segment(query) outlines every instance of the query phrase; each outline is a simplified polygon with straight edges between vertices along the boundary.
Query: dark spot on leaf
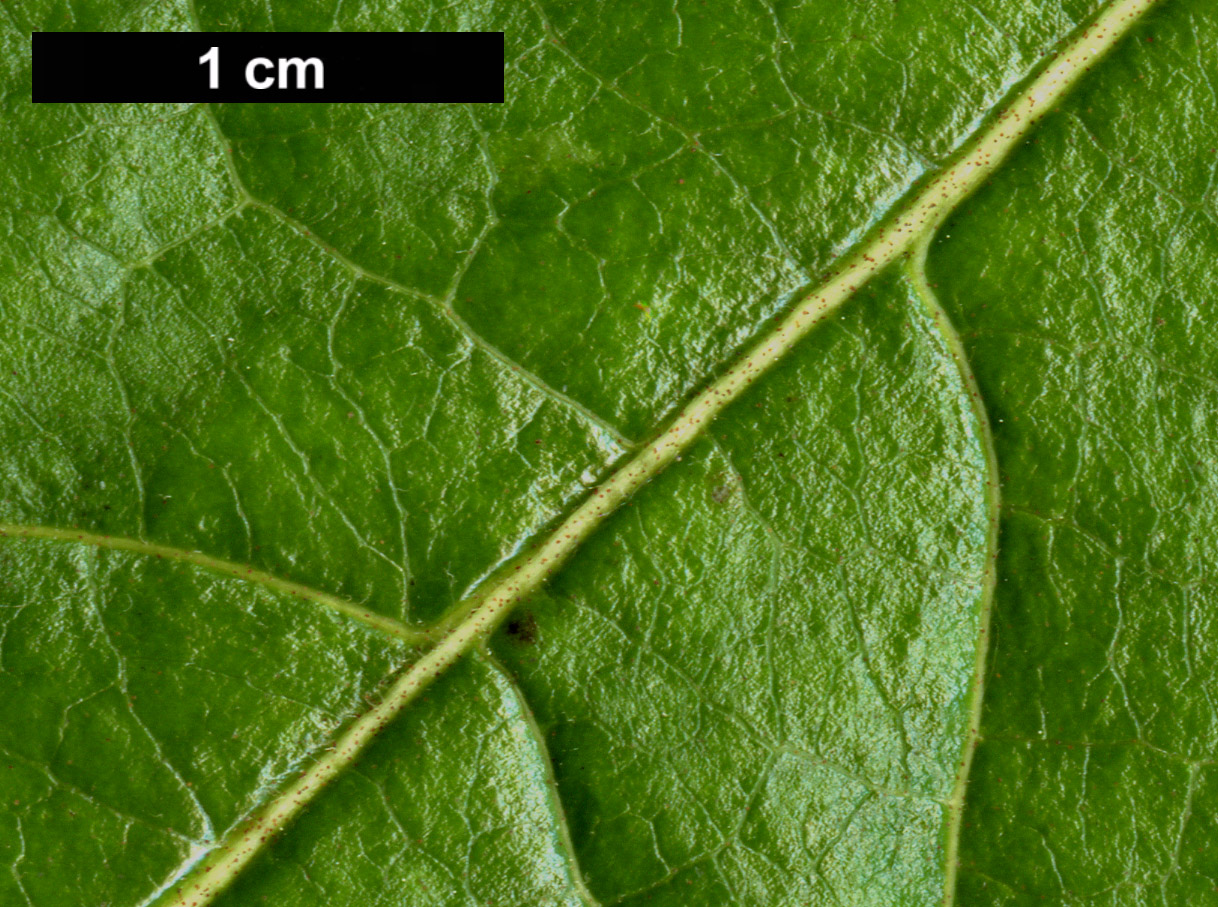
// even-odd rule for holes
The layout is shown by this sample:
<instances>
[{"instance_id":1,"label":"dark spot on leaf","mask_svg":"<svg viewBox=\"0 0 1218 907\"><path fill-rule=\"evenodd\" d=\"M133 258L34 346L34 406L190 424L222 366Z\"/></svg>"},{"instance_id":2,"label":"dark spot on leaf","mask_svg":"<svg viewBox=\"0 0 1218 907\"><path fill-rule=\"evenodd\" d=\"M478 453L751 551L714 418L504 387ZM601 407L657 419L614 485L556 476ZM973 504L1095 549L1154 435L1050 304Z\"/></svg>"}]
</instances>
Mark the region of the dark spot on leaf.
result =
<instances>
[{"instance_id":1,"label":"dark spot on leaf","mask_svg":"<svg viewBox=\"0 0 1218 907\"><path fill-rule=\"evenodd\" d=\"M538 625L532 613L526 611L512 616L506 624L505 631L509 638L520 645L532 645L537 641Z\"/></svg>"}]
</instances>

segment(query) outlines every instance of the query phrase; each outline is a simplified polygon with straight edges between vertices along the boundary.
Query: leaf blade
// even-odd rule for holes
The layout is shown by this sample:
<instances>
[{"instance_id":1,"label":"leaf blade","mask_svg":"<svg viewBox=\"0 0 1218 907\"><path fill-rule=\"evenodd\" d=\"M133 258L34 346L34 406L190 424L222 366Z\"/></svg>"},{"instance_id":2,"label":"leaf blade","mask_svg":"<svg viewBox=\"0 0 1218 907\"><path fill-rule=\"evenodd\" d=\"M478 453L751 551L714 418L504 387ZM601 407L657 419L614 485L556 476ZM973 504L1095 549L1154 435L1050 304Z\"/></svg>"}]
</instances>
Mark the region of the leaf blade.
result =
<instances>
[{"instance_id":1,"label":"leaf blade","mask_svg":"<svg viewBox=\"0 0 1218 907\"><path fill-rule=\"evenodd\" d=\"M280 433L286 436L280 439L284 443L285 451L280 452L277 459L284 462L290 462L294 457L304 463L305 467L298 478L306 485L314 479L309 475L313 468L312 464L308 463L306 457L301 455L301 451L311 446L316 449L316 445L306 445L303 447L295 443L289 433L282 432ZM236 520L231 526L218 529L215 527L208 527L206 531L206 535L212 543L230 536L240 536L241 531L236 524L245 519L244 509L239 499L240 495L235 493L233 497L238 498L237 505L233 514ZM160 246L156 254L157 258L163 257L167 259L174 258L177 249L181 248L184 254L190 252L196 238L194 234L188 234L183 237L180 243L176 242L170 246ZM572 442L567 449L572 450L580 450L580 456L588 457L589 446L594 448L599 444L595 441L589 445L589 437L595 437L595 432L589 429L584 428L585 433L583 439L576 437L579 433L578 431L568 433L572 435ZM333 507L340 523L346 522L346 531L350 532L356 538L359 543L358 547L369 548L370 544L369 539L372 537L365 534L365 538L360 538L361 531L353 526L354 521L347 518L342 512L341 507ZM573 420L577 423L580 421L579 417L583 415L585 423L589 421L595 423L604 423L598 417L588 420L587 418L592 411L582 403L578 403L572 408L576 410ZM135 514L136 519L142 524L146 516L147 507L144 493L141 485L137 490L141 499L139 505L131 509ZM272 417L271 421L273 421L273 414L275 409L283 408L281 400L278 404L268 405L260 401L257 394L249 394L256 408L260 405L264 414ZM227 229L230 221L236 222L245 213L242 211L233 211L222 215L221 221L214 226ZM540 391L543 397L549 396L551 401L559 403L558 409L562 409L564 401L555 394L546 395L544 381L540 382L532 382L532 386L533 390ZM341 479L333 482L331 487L335 489L352 484L351 475L343 475ZM128 408L126 404L128 389L124 387L124 383L120 377L117 383L119 394L123 399L124 404L124 408ZM134 468L138 486L140 483L140 463L139 459L133 456L129 460ZM378 438L377 433L373 433L374 446L378 444L383 447L389 446L381 439L388 433L381 431ZM467 566L465 573L466 583L472 578L477 576L477 569L471 566ZM189 538L193 530L184 524L174 531L183 534L184 538ZM602 453L599 462L603 464L607 459L613 455L610 444L608 453L605 453L606 447L602 445L601 449ZM269 209L264 206L252 206L257 210L249 215L252 218L261 213L266 213ZM385 468L385 472L392 484L394 474L394 470L391 464L386 464ZM222 464L226 471L224 478L231 486L233 482L232 478L227 474L230 469L232 464L231 463ZM148 266L148 262L142 259L139 261L128 263L136 266L135 271ZM454 582L450 584L448 592L449 598L454 597L452 590L460 586L460 582ZM386 584L383 577L372 584L382 591ZM54 435L54 433L41 429L41 440ZM286 224L290 228L289 232L299 232L297 227L289 224L281 219L281 226ZM126 430L129 437L134 420L128 420L126 424ZM358 404L354 404L354 407L348 415L349 418L361 408ZM392 564L394 559L382 557L380 559L383 563ZM353 398L348 394L343 401L351 406ZM333 503L325 501L326 494L320 493L317 497L324 503ZM672 394L662 393L657 395L653 393L653 397L658 397L662 399ZM219 271L219 268L214 263L206 269L213 271ZM567 484L567 495L571 494L570 490L577 487L573 484ZM498 361L502 364L511 362L504 357L499 357ZM596 456L594 452L591 459L581 462L597 462ZM403 543L401 547L404 556L409 546ZM500 556L510 546L499 547ZM360 456L360 461L375 459L376 458ZM483 564L482 569L486 570L484 554L481 558ZM322 252L326 252L324 246L315 244ZM363 413L359 413L361 421L367 421ZM401 504L399 499L396 505L399 509L399 515L401 512ZM386 523L392 525L393 519L392 514ZM309 426L297 426L294 430L302 428L307 430ZM487 410L493 408L482 405L480 409ZM111 334L110 338L112 343L117 332ZM758 206L754 203L750 202L756 212ZM334 468L334 463L325 464L327 467ZM281 229L278 235L287 236ZM404 581L398 580L398 585L404 585ZM250 535L248 524L246 528L246 533ZM123 420L115 418L115 423L120 422ZM322 463L322 458L317 458L318 463ZM567 472L568 477L572 476L573 472ZM544 511L545 507L541 507L538 512ZM361 276L357 269L355 272L357 276ZM793 754L783 753L784 757ZM459 324L457 333L461 333ZM406 596L404 594L400 597L404 600ZM440 596L440 599L444 597L443 591ZM299 495L303 499L307 497L304 495ZM371 562L376 563L375 556ZM391 502L389 510L394 506ZM342 313L343 309L340 307L339 312ZM249 387L247 382L246 386L247 392ZM334 370L338 372L337 365ZM314 516L310 511L309 516ZM286 383L280 382L281 386ZM334 409L333 403L330 408ZM474 409L480 408L475 405ZM109 347L107 347L107 354L109 351ZM243 337L243 344L246 342ZM586 470L592 467L585 467ZM180 277L177 282L181 282ZM125 298L123 304L126 305ZM424 302L429 301L424 298ZM241 381L237 381L239 386ZM273 387L276 382L272 382ZM249 544L253 544L251 539ZM388 585L393 585L391 581ZM332 352L330 357L333 359ZM235 487L232 491L236 492ZM377 407L378 410L383 407ZM525 383L530 384L527 380ZM594 424L593 429L597 426ZM351 270L349 266L347 270ZM366 332L365 336L369 336ZM219 358L223 359L223 355ZM251 361L259 361L255 359ZM116 370L111 369L112 372ZM561 466L559 470L561 473ZM856 620L856 627L858 623Z\"/></svg>"}]
</instances>

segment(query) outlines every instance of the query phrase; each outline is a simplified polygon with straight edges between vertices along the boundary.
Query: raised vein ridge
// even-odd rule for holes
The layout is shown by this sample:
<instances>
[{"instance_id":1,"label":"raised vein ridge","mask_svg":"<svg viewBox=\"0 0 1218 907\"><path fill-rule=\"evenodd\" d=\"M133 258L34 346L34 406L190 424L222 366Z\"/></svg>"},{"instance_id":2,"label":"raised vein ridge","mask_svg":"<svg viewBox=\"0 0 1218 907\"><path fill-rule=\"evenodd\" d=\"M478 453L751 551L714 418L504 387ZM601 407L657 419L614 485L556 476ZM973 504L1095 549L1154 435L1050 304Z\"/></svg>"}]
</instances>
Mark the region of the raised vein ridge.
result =
<instances>
[{"instance_id":1,"label":"raised vein ridge","mask_svg":"<svg viewBox=\"0 0 1218 907\"><path fill-rule=\"evenodd\" d=\"M514 677L486 646L482 646L477 657L481 657L489 667L499 674L510 689L520 711L521 717L529 729L533 744L539 752L546 771L546 788L547 802L556 831L559 847L565 858L573 892L586 907L602 907L588 888L577 858L568 820L560 798L551 760L543 733L523 691Z\"/></svg>"},{"instance_id":2,"label":"raised vein ridge","mask_svg":"<svg viewBox=\"0 0 1218 907\"><path fill-rule=\"evenodd\" d=\"M966 733L951 793L946 801L943 840L945 869L943 907L954 906L958 871L960 836L962 828L965 796L976 749L980 741L980 726L991 633L992 606L996 584L1001 502L1000 478L992 430L979 389L958 334L926 279L925 264L928 242L924 241L906 266L905 272L914 292L931 317L950 352L967 394L975 425L974 429L985 460L987 533L985 551L985 565L979 599L979 625L966 716Z\"/></svg>"},{"instance_id":3,"label":"raised vein ridge","mask_svg":"<svg viewBox=\"0 0 1218 907\"><path fill-rule=\"evenodd\" d=\"M425 631L413 629L389 617L375 613L351 601L274 575L247 565L224 560L202 553L120 536L105 535L74 529L0 523L0 538L34 539L76 543L188 563L218 574L262 585L274 591L317 603L377 630L411 644L420 644L431 638Z\"/></svg>"},{"instance_id":4,"label":"raised vein ridge","mask_svg":"<svg viewBox=\"0 0 1218 907\"><path fill-rule=\"evenodd\" d=\"M294 782L229 835L154 903L159 907L206 907L329 782L356 759L382 729L428 685L494 630L513 606L538 589L608 516L649 480L661 472L700 436L713 419L875 274L915 250L953 208L989 177L1033 127L1157 0L1114 0L1048 59L1044 69L972 135L948 165L878 226L829 280L798 301L791 312L715 382L696 396L659 435L608 479L514 566L513 570L470 603L440 641L400 675L381 702L353 722Z\"/></svg>"}]
</instances>

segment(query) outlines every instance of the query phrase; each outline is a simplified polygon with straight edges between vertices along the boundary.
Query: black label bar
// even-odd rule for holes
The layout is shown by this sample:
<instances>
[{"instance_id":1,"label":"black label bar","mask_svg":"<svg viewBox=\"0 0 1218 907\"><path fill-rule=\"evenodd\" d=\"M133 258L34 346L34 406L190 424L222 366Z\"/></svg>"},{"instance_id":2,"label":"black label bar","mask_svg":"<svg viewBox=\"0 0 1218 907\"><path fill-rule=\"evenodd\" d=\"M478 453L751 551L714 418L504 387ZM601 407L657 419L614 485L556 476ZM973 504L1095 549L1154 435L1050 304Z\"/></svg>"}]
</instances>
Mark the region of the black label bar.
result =
<instances>
[{"instance_id":1,"label":"black label bar","mask_svg":"<svg viewBox=\"0 0 1218 907\"><path fill-rule=\"evenodd\" d=\"M40 32L32 35L33 102L283 102L501 103L503 99L504 36L502 32L149 33L145 32Z\"/></svg>"}]
</instances>

